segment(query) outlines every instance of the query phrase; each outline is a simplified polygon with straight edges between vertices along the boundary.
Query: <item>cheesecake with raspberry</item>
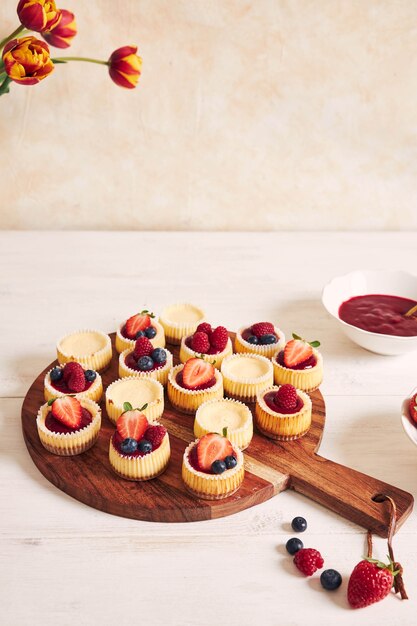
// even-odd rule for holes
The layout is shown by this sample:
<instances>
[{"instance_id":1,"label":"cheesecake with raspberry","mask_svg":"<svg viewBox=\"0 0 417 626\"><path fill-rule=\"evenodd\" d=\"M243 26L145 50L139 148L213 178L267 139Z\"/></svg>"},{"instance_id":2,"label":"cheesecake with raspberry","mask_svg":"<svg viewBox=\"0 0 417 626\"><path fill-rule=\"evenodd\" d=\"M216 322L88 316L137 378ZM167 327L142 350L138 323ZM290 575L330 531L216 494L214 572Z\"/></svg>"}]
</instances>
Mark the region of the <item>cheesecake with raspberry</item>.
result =
<instances>
[{"instance_id":1,"label":"cheesecake with raspberry","mask_svg":"<svg viewBox=\"0 0 417 626\"><path fill-rule=\"evenodd\" d=\"M61 337L57 343L57 358L60 365L64 364L70 361L75 361L79 363L86 369L90 369L96 371L101 371L107 368L110 363L112 356L112 349L110 337L106 334L97 330L80 330Z\"/></svg>"},{"instance_id":2,"label":"cheesecake with raspberry","mask_svg":"<svg viewBox=\"0 0 417 626\"><path fill-rule=\"evenodd\" d=\"M213 328L208 322L203 322L197 326L196 332L191 335L182 338L180 352L180 360L183 364L189 359L196 356L201 356L202 359L210 362L219 370L224 358L233 352L232 343L227 330L224 326L220 326Z\"/></svg>"},{"instance_id":3,"label":"cheesecake with raspberry","mask_svg":"<svg viewBox=\"0 0 417 626\"><path fill-rule=\"evenodd\" d=\"M182 338L190 335L196 331L198 325L204 321L205 315L204 311L200 308L190 303L178 303L166 307L161 314L159 320L164 330L167 343L175 345L180 345Z\"/></svg>"},{"instance_id":4,"label":"cheesecake with raspberry","mask_svg":"<svg viewBox=\"0 0 417 626\"><path fill-rule=\"evenodd\" d=\"M146 337L142 336L137 339L133 349L128 349L122 352L119 357L119 377L122 378L130 376L141 377L148 377L156 379L164 386L167 382L169 372L173 364L173 356L171 352L165 348L154 348L150 340Z\"/></svg>"},{"instance_id":5,"label":"cheesecake with raspberry","mask_svg":"<svg viewBox=\"0 0 417 626\"><path fill-rule=\"evenodd\" d=\"M115 346L118 353L128 349L133 349L136 341L139 337L147 337L150 341L154 348L165 348L165 338L164 329L155 317L153 313L147 310L142 310L141 312L134 315L119 325L116 334Z\"/></svg>"},{"instance_id":6,"label":"cheesecake with raspberry","mask_svg":"<svg viewBox=\"0 0 417 626\"><path fill-rule=\"evenodd\" d=\"M211 432L221 433L226 432L228 438L233 445L238 447L242 450L246 449L249 445L252 439L253 433L253 423L252 414L248 406L241 402L227 398L222 399L216 399L205 402L196 411L194 423L194 434L198 439Z\"/></svg>"},{"instance_id":7,"label":"cheesecake with raspberry","mask_svg":"<svg viewBox=\"0 0 417 626\"><path fill-rule=\"evenodd\" d=\"M44 396L46 401L67 395L74 395L78 398L88 398L96 402L100 401L103 391L102 379L99 373L93 370L85 369L79 363L71 361L62 366L57 365L46 373L44 380Z\"/></svg>"},{"instance_id":8,"label":"cheesecake with raspberry","mask_svg":"<svg viewBox=\"0 0 417 626\"><path fill-rule=\"evenodd\" d=\"M312 405L310 397L304 392L297 389L288 383L281 386L273 386L259 393L257 399L255 413L255 419L258 430L264 435L269 438L282 441L288 441L300 438L307 433L311 425L312 413Z\"/></svg>"},{"instance_id":9,"label":"cheesecake with raspberry","mask_svg":"<svg viewBox=\"0 0 417 626\"><path fill-rule=\"evenodd\" d=\"M125 410L117 420L116 425L117 429L110 439L109 450L109 461L114 472L124 479L136 481L145 481L155 478L165 471L170 459L170 445L168 432L165 427L157 423L150 424L141 409L132 408L131 404L125 403Z\"/></svg>"},{"instance_id":10,"label":"cheesecake with raspberry","mask_svg":"<svg viewBox=\"0 0 417 626\"><path fill-rule=\"evenodd\" d=\"M322 383L323 377L323 358L316 348L321 345L319 341L308 342L297 335L293 333L293 339L287 342L284 349L277 353L272 359L272 363L274 371L274 380L277 385L290 384L297 388L307 392L313 391Z\"/></svg>"},{"instance_id":11,"label":"cheesecake with raspberry","mask_svg":"<svg viewBox=\"0 0 417 626\"><path fill-rule=\"evenodd\" d=\"M41 443L49 452L61 456L72 456L80 454L92 447L98 438L101 425L101 410L97 403L87 398L80 399L70 396L63 396L52 400L40 407L36 421L38 433Z\"/></svg>"},{"instance_id":12,"label":"cheesecake with raspberry","mask_svg":"<svg viewBox=\"0 0 417 626\"><path fill-rule=\"evenodd\" d=\"M194 414L195 412L202 403L212 399L223 398L223 379L221 373L210 363L200 358L196 357L190 359L184 364L179 365L171 369L168 376L168 385L167 387L168 397L172 405L177 409L185 413Z\"/></svg>"},{"instance_id":13,"label":"cheesecake with raspberry","mask_svg":"<svg viewBox=\"0 0 417 626\"><path fill-rule=\"evenodd\" d=\"M235 353L251 353L258 354L270 358L283 348L285 344L285 337L283 331L269 322L259 322L248 326L244 326L240 328L236 334L235 343Z\"/></svg>"},{"instance_id":14,"label":"cheesecake with raspberry","mask_svg":"<svg viewBox=\"0 0 417 626\"><path fill-rule=\"evenodd\" d=\"M256 401L257 393L273 384L273 371L271 361L265 357L256 354L244 353L239 354L234 354L224 359L221 368L221 372L223 376L225 395L230 398L250 403Z\"/></svg>"},{"instance_id":15,"label":"cheesecake with raspberry","mask_svg":"<svg viewBox=\"0 0 417 626\"><path fill-rule=\"evenodd\" d=\"M182 478L187 491L198 498L212 500L224 499L235 493L240 487L244 479L244 464L243 455L240 449L232 444L226 437L216 433L208 433L200 439L193 442L186 448L183 456L182 473Z\"/></svg>"},{"instance_id":16,"label":"cheesecake with raspberry","mask_svg":"<svg viewBox=\"0 0 417 626\"><path fill-rule=\"evenodd\" d=\"M164 390L162 384L154 378L146 377L133 377L129 376L116 380L107 387L105 395L106 401L106 410L108 418L115 424L120 416L125 410L124 405L129 402L132 406L146 407L142 409L149 422L154 422L160 418L164 409Z\"/></svg>"}]
</instances>

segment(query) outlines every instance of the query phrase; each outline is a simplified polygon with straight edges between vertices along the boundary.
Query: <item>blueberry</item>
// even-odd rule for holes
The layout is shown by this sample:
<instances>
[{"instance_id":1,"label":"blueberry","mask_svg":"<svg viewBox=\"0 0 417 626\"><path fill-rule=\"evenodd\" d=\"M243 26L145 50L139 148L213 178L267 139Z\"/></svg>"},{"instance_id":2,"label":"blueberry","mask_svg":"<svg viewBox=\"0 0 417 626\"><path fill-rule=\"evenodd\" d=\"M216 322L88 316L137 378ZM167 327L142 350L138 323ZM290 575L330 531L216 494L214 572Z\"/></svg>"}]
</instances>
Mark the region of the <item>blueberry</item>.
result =
<instances>
[{"instance_id":1,"label":"blueberry","mask_svg":"<svg viewBox=\"0 0 417 626\"><path fill-rule=\"evenodd\" d=\"M152 451L152 444L149 440L143 439L138 443L137 448L137 450L141 453L145 454L148 453Z\"/></svg>"},{"instance_id":2,"label":"blueberry","mask_svg":"<svg viewBox=\"0 0 417 626\"><path fill-rule=\"evenodd\" d=\"M304 517L297 516L299 517L296 517L292 520L291 525L294 531L299 532L304 532L307 528L307 522Z\"/></svg>"},{"instance_id":3,"label":"blueberry","mask_svg":"<svg viewBox=\"0 0 417 626\"><path fill-rule=\"evenodd\" d=\"M334 590L340 587L342 582L342 578L341 574L337 571L333 569L328 569L323 571L320 577L320 581L323 588L327 590Z\"/></svg>"},{"instance_id":4,"label":"blueberry","mask_svg":"<svg viewBox=\"0 0 417 626\"><path fill-rule=\"evenodd\" d=\"M145 336L145 332L142 330L141 330L136 333L135 338L136 340L141 337Z\"/></svg>"},{"instance_id":5,"label":"blueberry","mask_svg":"<svg viewBox=\"0 0 417 626\"><path fill-rule=\"evenodd\" d=\"M277 342L277 338L275 334L264 334L266 335L262 335L259 339L259 343L262 345L267 345L272 344Z\"/></svg>"},{"instance_id":6,"label":"blueberry","mask_svg":"<svg viewBox=\"0 0 417 626\"><path fill-rule=\"evenodd\" d=\"M231 469L237 465L237 460L235 456L231 455L225 457L224 461L227 469Z\"/></svg>"},{"instance_id":7,"label":"blueberry","mask_svg":"<svg viewBox=\"0 0 417 626\"><path fill-rule=\"evenodd\" d=\"M289 554L293 555L297 552L304 547L304 545L302 541L298 538L292 538L287 541L286 545L286 549Z\"/></svg>"},{"instance_id":8,"label":"blueberry","mask_svg":"<svg viewBox=\"0 0 417 626\"><path fill-rule=\"evenodd\" d=\"M227 467L225 462L221 460L217 460L212 463L211 468L211 469L214 474L220 474L226 471Z\"/></svg>"},{"instance_id":9,"label":"blueberry","mask_svg":"<svg viewBox=\"0 0 417 626\"><path fill-rule=\"evenodd\" d=\"M148 356L143 356L138 359L137 364L140 370L143 371L151 371L154 365L154 362L152 358Z\"/></svg>"},{"instance_id":10,"label":"blueberry","mask_svg":"<svg viewBox=\"0 0 417 626\"><path fill-rule=\"evenodd\" d=\"M61 379L63 375L63 371L62 369L58 367L54 367L50 373L50 378L52 382L57 382Z\"/></svg>"},{"instance_id":11,"label":"blueberry","mask_svg":"<svg viewBox=\"0 0 417 626\"><path fill-rule=\"evenodd\" d=\"M254 335L252 335L247 338L247 342L251 344L257 344L259 343L258 339L259 338Z\"/></svg>"},{"instance_id":12,"label":"blueberry","mask_svg":"<svg viewBox=\"0 0 417 626\"><path fill-rule=\"evenodd\" d=\"M125 454L132 454L137 451L138 445L137 441L133 438L127 438L122 441L120 445L121 451Z\"/></svg>"},{"instance_id":13,"label":"blueberry","mask_svg":"<svg viewBox=\"0 0 417 626\"><path fill-rule=\"evenodd\" d=\"M167 358L167 354L165 350L161 348L156 348L152 351L151 356L154 362L158 363L162 363L166 362Z\"/></svg>"},{"instance_id":14,"label":"blueberry","mask_svg":"<svg viewBox=\"0 0 417 626\"><path fill-rule=\"evenodd\" d=\"M150 326L145 330L145 334L148 339L151 339L155 337L157 333L156 329L152 326Z\"/></svg>"},{"instance_id":15,"label":"blueberry","mask_svg":"<svg viewBox=\"0 0 417 626\"><path fill-rule=\"evenodd\" d=\"M95 380L97 375L95 371L93 370L86 370L85 373L85 378L87 382L92 382Z\"/></svg>"}]
</instances>

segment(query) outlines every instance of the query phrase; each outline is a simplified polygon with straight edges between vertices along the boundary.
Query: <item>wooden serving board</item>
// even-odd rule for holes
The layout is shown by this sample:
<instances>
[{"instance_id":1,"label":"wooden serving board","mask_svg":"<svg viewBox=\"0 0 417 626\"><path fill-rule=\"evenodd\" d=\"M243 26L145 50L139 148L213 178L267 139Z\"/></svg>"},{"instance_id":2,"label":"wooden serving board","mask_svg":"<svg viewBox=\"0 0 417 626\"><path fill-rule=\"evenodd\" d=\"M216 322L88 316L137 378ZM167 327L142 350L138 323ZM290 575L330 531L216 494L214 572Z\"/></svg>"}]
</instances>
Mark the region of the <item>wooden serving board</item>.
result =
<instances>
[{"instance_id":1,"label":"wooden serving board","mask_svg":"<svg viewBox=\"0 0 417 626\"><path fill-rule=\"evenodd\" d=\"M121 479L112 471L108 459L109 441L115 426L107 419L104 397L102 401L103 422L98 441L90 450L76 457L58 457L44 449L37 434L36 417L39 407L44 403L43 384L45 373L55 365L56 360L38 376L28 391L22 406L22 429L27 448L36 466L51 483L76 499L95 508L112 514L135 519L159 522L188 522L218 518L238 512L267 500L285 489L292 488L348 519L382 536L388 536L389 508L375 500L378 494L390 495L397 504L397 529L411 513L413 505L412 495L398 488L317 455L325 422L325 404L319 389L312 393L313 415L311 428L303 438L290 442L276 442L268 439L255 431L252 442L245 452L245 479L237 493L226 499L218 501L198 500L186 492L181 477L182 456L185 448L193 438L193 417L182 414L172 407L166 397L164 414L160 421L169 429L172 454L168 468L160 477L146 482L134 482ZM104 388L118 378L118 355L114 349L111 365L102 375ZM168 346L174 354L174 362L178 362L178 347Z\"/></svg>"}]
</instances>

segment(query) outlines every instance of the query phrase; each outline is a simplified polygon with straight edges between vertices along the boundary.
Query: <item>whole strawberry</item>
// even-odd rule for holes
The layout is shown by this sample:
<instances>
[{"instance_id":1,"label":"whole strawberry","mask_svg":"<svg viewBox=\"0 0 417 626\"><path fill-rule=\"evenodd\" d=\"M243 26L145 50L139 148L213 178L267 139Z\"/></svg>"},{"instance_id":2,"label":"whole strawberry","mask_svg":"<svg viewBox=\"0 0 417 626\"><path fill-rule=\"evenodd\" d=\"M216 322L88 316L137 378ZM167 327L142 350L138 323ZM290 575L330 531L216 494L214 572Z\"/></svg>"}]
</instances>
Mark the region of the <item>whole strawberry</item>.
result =
<instances>
[{"instance_id":1,"label":"whole strawberry","mask_svg":"<svg viewBox=\"0 0 417 626\"><path fill-rule=\"evenodd\" d=\"M321 555L317 550L309 548L302 548L296 553L293 561L296 566L304 575L308 576L312 576L317 570L322 568L324 564L324 561Z\"/></svg>"},{"instance_id":2,"label":"whole strawberry","mask_svg":"<svg viewBox=\"0 0 417 626\"><path fill-rule=\"evenodd\" d=\"M393 585L395 572L393 570L393 562L387 565L375 559L364 559L358 563L353 570L349 580L347 592L347 598L349 603L352 608L362 608L368 606L385 598L389 593Z\"/></svg>"}]
</instances>

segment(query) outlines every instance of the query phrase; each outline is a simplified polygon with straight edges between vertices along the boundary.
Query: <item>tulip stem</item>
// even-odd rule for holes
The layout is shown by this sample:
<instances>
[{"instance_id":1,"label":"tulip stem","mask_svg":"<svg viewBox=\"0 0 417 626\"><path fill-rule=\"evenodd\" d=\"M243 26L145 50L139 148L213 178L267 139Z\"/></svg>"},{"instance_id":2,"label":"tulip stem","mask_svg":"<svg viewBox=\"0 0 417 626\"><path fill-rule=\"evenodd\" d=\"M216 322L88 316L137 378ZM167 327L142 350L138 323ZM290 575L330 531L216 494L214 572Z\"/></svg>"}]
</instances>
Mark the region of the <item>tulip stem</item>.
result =
<instances>
[{"instance_id":1,"label":"tulip stem","mask_svg":"<svg viewBox=\"0 0 417 626\"><path fill-rule=\"evenodd\" d=\"M18 28L7 37L0 42L0 49L4 47L7 43L23 32L25 28L21 23Z\"/></svg>"},{"instance_id":2,"label":"tulip stem","mask_svg":"<svg viewBox=\"0 0 417 626\"><path fill-rule=\"evenodd\" d=\"M58 62L77 61L81 61L99 64L105 65L109 65L108 61L104 61L90 58L78 57L63 57L59 58L52 58L51 60L54 62Z\"/></svg>"}]
</instances>

